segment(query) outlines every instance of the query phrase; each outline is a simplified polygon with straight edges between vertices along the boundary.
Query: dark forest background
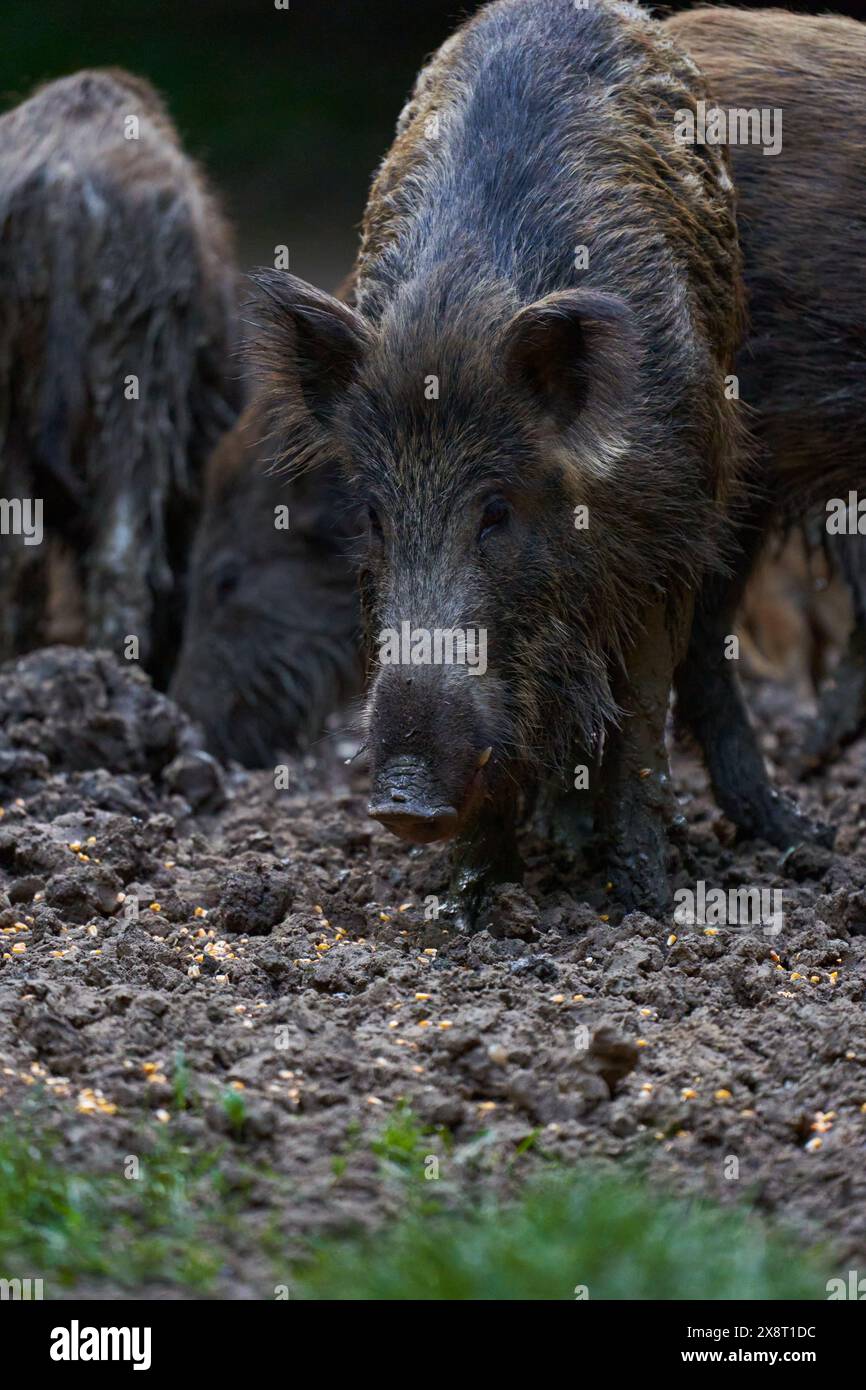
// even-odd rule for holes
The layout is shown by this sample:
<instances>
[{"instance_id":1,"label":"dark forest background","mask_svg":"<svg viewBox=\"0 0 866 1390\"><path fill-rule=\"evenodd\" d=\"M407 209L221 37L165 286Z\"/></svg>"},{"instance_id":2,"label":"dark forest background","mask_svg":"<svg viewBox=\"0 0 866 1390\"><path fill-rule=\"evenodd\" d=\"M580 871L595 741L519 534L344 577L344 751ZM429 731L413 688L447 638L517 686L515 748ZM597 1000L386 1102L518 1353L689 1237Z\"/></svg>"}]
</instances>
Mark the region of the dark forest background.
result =
<instances>
[{"instance_id":1,"label":"dark forest background","mask_svg":"<svg viewBox=\"0 0 866 1390\"><path fill-rule=\"evenodd\" d=\"M370 176L390 142L396 118L421 62L476 5L455 0L290 0L289 11L277 10L270 0L38 0L4 0L0 8L0 105L6 110L39 83L86 66L117 64L149 77L167 99L187 149L205 164L236 226L242 266L273 262L274 245L289 246L292 271L325 287L334 286L349 269ZM690 6L682 3L653 7L660 15ZM859 3L828 7L856 16ZM792 4L789 8L818 12L822 5Z\"/></svg>"}]
</instances>

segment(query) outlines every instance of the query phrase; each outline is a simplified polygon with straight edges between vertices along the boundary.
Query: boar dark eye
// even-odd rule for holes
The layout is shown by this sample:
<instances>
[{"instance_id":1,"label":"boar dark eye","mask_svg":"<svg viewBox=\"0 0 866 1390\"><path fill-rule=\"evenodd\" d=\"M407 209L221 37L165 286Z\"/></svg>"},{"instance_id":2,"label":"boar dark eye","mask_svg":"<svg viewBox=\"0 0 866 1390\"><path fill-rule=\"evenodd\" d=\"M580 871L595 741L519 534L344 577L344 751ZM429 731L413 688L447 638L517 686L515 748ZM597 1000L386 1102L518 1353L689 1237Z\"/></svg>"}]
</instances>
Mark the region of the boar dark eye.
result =
<instances>
[{"instance_id":1,"label":"boar dark eye","mask_svg":"<svg viewBox=\"0 0 866 1390\"><path fill-rule=\"evenodd\" d=\"M213 581L213 593L215 601L223 602L235 592L240 582L241 574L239 566L233 562L229 562L218 570Z\"/></svg>"},{"instance_id":2,"label":"boar dark eye","mask_svg":"<svg viewBox=\"0 0 866 1390\"><path fill-rule=\"evenodd\" d=\"M376 538L381 539L383 534L381 522L377 512L372 506L368 505L366 509L367 515L367 519L371 532Z\"/></svg>"},{"instance_id":3,"label":"boar dark eye","mask_svg":"<svg viewBox=\"0 0 866 1390\"><path fill-rule=\"evenodd\" d=\"M510 507L504 499L496 497L489 500L485 505L480 524L478 539L482 541L495 531L502 528L507 522L510 515Z\"/></svg>"}]
</instances>

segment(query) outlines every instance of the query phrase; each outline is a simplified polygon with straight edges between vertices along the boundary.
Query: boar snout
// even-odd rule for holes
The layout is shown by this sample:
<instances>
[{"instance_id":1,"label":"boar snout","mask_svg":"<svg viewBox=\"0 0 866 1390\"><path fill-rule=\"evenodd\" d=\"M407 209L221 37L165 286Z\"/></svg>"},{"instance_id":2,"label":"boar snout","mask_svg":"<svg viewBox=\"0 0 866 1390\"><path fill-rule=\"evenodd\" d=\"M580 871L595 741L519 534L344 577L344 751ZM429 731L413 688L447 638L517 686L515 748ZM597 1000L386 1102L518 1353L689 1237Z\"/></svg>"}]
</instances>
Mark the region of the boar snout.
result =
<instances>
[{"instance_id":1,"label":"boar snout","mask_svg":"<svg viewBox=\"0 0 866 1390\"><path fill-rule=\"evenodd\" d=\"M451 838L459 826L458 808L449 802L447 794L432 774L425 759L408 756L391 760L376 780L368 814L402 839L420 845Z\"/></svg>"},{"instance_id":2,"label":"boar snout","mask_svg":"<svg viewBox=\"0 0 866 1390\"><path fill-rule=\"evenodd\" d=\"M491 755L490 739L483 736L487 721L471 677L450 671L391 668L381 673L372 693L369 727L373 785L368 814L401 838L418 845L454 837L476 811L485 793L485 768Z\"/></svg>"}]
</instances>

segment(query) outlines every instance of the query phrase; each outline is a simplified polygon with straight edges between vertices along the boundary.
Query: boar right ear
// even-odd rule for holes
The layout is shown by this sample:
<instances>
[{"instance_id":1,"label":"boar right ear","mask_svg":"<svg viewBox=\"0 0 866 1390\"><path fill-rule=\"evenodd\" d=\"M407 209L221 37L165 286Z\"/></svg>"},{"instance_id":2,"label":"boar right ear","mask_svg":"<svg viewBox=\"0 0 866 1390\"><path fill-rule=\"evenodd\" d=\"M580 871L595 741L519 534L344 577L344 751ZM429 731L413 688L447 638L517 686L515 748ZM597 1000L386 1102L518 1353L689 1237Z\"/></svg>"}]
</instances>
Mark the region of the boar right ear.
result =
<instances>
[{"instance_id":1,"label":"boar right ear","mask_svg":"<svg viewBox=\"0 0 866 1390\"><path fill-rule=\"evenodd\" d=\"M577 289L554 293L520 310L505 329L503 347L508 381L532 397L537 407L562 430L567 432L582 421L600 427L604 419L621 417L622 408L631 393L639 352L635 320L630 306L618 296L598 291Z\"/></svg>"},{"instance_id":2,"label":"boar right ear","mask_svg":"<svg viewBox=\"0 0 866 1390\"><path fill-rule=\"evenodd\" d=\"M251 277L257 288L257 333L250 345L250 355L277 417L281 414L294 424L299 400L320 426L327 429L335 401L352 381L369 341L369 331L363 319L348 305L283 270L264 270Z\"/></svg>"}]
</instances>

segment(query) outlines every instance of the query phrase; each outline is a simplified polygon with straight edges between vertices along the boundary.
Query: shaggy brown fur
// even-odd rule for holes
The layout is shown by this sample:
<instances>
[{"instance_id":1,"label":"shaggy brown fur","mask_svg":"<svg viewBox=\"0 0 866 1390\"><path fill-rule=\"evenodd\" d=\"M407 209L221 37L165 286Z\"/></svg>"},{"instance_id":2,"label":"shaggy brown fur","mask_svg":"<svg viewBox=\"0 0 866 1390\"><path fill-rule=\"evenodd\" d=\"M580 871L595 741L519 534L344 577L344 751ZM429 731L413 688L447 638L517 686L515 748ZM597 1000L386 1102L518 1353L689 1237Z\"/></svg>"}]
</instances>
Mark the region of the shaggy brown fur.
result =
<instances>
[{"instance_id":1,"label":"shaggy brown fur","mask_svg":"<svg viewBox=\"0 0 866 1390\"><path fill-rule=\"evenodd\" d=\"M802 836L802 825L768 784L735 682L734 667L720 655L750 569L770 527L798 520L816 509L821 520L828 500L866 485L866 131L866 27L852 20L712 7L676 16L664 25L704 70L715 101L724 107L779 108L784 116L781 153L767 158L757 145L736 144L731 148L751 329L737 365L743 399L751 408L757 448L750 483L752 505L741 517L740 554L731 584L711 583L699 605L691 654L679 678L680 720L703 744L718 801L741 828L784 847ZM809 740L809 756L816 760L856 734L866 720L866 536L830 538L827 550L852 591L856 622L850 649Z\"/></svg>"},{"instance_id":2,"label":"shaggy brown fur","mask_svg":"<svg viewBox=\"0 0 866 1390\"><path fill-rule=\"evenodd\" d=\"M755 145L737 144L730 148L744 258L750 332L738 365L743 398L760 413L757 431L773 460L772 471L779 479L774 517L785 507L796 518L815 500L822 509L828 497L846 495L848 487L864 480L864 420L866 416L866 145L866 27L857 21L836 17L794 16L782 10L755 11L709 7L674 16L664 26L701 66L716 101L725 107L772 107L783 111L783 145L780 155L768 157Z\"/></svg>"},{"instance_id":3,"label":"shaggy brown fur","mask_svg":"<svg viewBox=\"0 0 866 1390\"><path fill-rule=\"evenodd\" d=\"M236 412L239 392L233 360L235 280L229 231L200 171L183 152L163 103L146 82L117 70L83 72L47 85L0 120L0 489L4 496L43 498L46 532L59 537L78 555L86 607L86 640L120 652L125 635L138 635L143 657L165 675L179 634L186 550L197 510L203 461ZM39 643L44 619L40 603L31 602L46 546L26 550L14 537L2 537L0 577L3 605L0 651L5 657ZM139 118L139 139L125 138L128 117ZM125 399L129 376L138 377L138 400Z\"/></svg>"}]
</instances>

